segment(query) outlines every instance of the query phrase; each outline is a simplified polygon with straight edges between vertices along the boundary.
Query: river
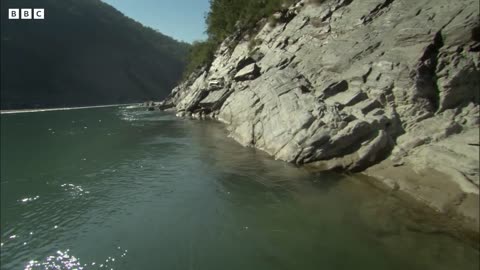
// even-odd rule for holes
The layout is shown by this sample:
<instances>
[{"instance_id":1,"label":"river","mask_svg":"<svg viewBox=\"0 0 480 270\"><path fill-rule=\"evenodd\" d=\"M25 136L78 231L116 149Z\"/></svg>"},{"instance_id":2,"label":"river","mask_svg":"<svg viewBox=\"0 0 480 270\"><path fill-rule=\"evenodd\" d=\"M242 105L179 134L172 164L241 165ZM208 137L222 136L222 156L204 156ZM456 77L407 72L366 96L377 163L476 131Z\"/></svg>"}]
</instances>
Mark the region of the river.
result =
<instances>
[{"instance_id":1,"label":"river","mask_svg":"<svg viewBox=\"0 0 480 270\"><path fill-rule=\"evenodd\" d=\"M479 269L479 251L445 234L429 233L411 229L417 221L411 217L413 211L393 197L373 187L362 178L334 173L312 173L272 158L258 150L243 147L228 137L222 125L216 122L179 119L169 113L147 112L144 108L117 107L1 114L1 217L0 230L1 252L1 269L131 269L135 270L180 269L293 269L330 269L334 270L349 269L436 269Z\"/></svg>"}]
</instances>

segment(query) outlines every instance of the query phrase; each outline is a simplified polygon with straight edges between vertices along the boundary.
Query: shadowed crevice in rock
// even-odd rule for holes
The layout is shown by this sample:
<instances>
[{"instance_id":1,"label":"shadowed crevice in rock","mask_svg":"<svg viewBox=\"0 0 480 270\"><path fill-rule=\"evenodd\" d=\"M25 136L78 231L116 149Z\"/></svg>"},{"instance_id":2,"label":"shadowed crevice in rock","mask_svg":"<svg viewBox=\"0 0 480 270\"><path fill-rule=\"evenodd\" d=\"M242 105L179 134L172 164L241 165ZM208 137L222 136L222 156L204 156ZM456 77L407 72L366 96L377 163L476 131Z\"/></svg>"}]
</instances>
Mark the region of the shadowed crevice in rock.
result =
<instances>
[{"instance_id":1,"label":"shadowed crevice in rock","mask_svg":"<svg viewBox=\"0 0 480 270\"><path fill-rule=\"evenodd\" d=\"M417 67L415 81L416 79L416 86L419 91L420 96L424 97L428 99L432 106L432 111L437 111L439 106L439 90L437 84L437 78L436 73L438 58L439 51L443 45L443 41L442 36L440 31L435 36L432 44L428 45L419 61L419 63Z\"/></svg>"},{"instance_id":2,"label":"shadowed crevice in rock","mask_svg":"<svg viewBox=\"0 0 480 270\"><path fill-rule=\"evenodd\" d=\"M348 82L344 80L330 85L325 89L324 88L322 98L326 99L339 93L347 90L348 88Z\"/></svg>"},{"instance_id":3,"label":"shadowed crevice in rock","mask_svg":"<svg viewBox=\"0 0 480 270\"><path fill-rule=\"evenodd\" d=\"M480 50L480 25L473 28L471 34L471 39L475 42L469 46L469 51L474 52L479 52Z\"/></svg>"},{"instance_id":4,"label":"shadowed crevice in rock","mask_svg":"<svg viewBox=\"0 0 480 270\"><path fill-rule=\"evenodd\" d=\"M385 9L389 7L394 1L395 0L384 0L383 3L379 4L367 15L361 18L363 23L366 24L370 22L377 16Z\"/></svg>"}]
</instances>

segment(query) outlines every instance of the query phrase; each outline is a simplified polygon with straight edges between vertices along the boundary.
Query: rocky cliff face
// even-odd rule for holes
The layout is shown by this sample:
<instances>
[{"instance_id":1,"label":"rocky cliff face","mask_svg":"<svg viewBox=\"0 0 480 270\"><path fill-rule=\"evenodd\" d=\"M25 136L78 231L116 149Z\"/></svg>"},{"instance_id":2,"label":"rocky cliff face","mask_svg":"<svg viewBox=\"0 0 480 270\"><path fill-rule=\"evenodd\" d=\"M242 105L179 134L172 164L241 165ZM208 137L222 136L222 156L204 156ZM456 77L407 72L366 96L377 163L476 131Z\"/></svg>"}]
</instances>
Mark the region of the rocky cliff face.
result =
<instances>
[{"instance_id":1,"label":"rocky cliff face","mask_svg":"<svg viewBox=\"0 0 480 270\"><path fill-rule=\"evenodd\" d=\"M478 234L479 139L480 33L478 0L327 0L320 4L302 1L275 15L277 24L259 22L260 31L252 37L238 33L223 42L212 65L193 75L187 81L175 88L163 106L175 108L179 115L200 119L213 118L224 122L235 140L244 145L258 148L281 160L305 165L320 170L366 171L394 190L403 192L441 213L447 213L466 220L463 224Z\"/></svg>"}]
</instances>

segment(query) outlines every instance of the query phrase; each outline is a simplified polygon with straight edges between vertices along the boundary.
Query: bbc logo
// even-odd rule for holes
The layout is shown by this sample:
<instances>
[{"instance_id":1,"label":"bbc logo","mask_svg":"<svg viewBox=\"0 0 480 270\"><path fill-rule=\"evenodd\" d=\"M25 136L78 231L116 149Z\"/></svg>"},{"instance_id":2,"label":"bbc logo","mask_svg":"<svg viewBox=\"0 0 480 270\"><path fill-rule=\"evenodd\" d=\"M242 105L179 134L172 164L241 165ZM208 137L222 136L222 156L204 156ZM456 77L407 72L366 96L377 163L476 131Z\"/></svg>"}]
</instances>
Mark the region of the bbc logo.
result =
<instances>
[{"instance_id":1,"label":"bbc logo","mask_svg":"<svg viewBox=\"0 0 480 270\"><path fill-rule=\"evenodd\" d=\"M8 18L11 19L44 19L45 17L45 13L44 9L31 9L27 8L17 9L11 8L13 9L8 9Z\"/></svg>"}]
</instances>

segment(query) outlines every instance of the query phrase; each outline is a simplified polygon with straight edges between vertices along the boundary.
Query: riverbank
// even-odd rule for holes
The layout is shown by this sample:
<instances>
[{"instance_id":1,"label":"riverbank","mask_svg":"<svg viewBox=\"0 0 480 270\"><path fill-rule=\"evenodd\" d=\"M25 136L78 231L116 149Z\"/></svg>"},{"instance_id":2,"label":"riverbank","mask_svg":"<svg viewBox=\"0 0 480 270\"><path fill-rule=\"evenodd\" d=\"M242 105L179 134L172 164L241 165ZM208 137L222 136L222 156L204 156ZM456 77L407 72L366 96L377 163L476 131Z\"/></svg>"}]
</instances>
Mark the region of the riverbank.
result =
<instances>
[{"instance_id":1,"label":"riverbank","mask_svg":"<svg viewBox=\"0 0 480 270\"><path fill-rule=\"evenodd\" d=\"M479 206L480 202L478 184L479 151L478 140L480 136L478 128L474 128L458 134L454 134L442 140L433 141L427 144L419 146L400 157L397 153L393 153L391 157L365 170L365 174L373 177L382 183L388 190L428 207L437 215L442 222L439 231L449 231L461 238L467 238L478 248L480 244L479 232L480 228L479 215L480 215Z\"/></svg>"},{"instance_id":2,"label":"riverbank","mask_svg":"<svg viewBox=\"0 0 480 270\"><path fill-rule=\"evenodd\" d=\"M449 176L434 169L426 168L418 170L411 164L406 164L401 167L392 167L388 160L366 170L363 174L369 177L368 181L381 189L405 202L408 207L410 207L423 214L417 216L418 220L420 224L430 224L430 228L426 229L421 226L416 229L429 233L445 233L450 234L468 243L477 249L480 249L479 218L479 196L478 191L470 189L466 190L462 187L453 183Z\"/></svg>"},{"instance_id":3,"label":"riverbank","mask_svg":"<svg viewBox=\"0 0 480 270\"><path fill-rule=\"evenodd\" d=\"M412 162L413 156L407 156L400 164L397 160L387 159L372 166L363 171L347 175L344 180L353 179L367 183L395 198L400 200L407 209L409 222L407 226L409 230L430 234L448 234L467 243L476 249L480 249L479 196L478 188L463 176L453 172L447 167L438 169L430 167L418 160ZM318 169L318 165L306 164L301 166L311 173L324 172L325 168ZM188 116L180 116L184 118L194 120L209 120ZM228 126L223 124L224 129L228 130ZM167 110L174 113L171 109ZM217 122L222 122L212 119Z\"/></svg>"},{"instance_id":4,"label":"riverbank","mask_svg":"<svg viewBox=\"0 0 480 270\"><path fill-rule=\"evenodd\" d=\"M258 21L255 33L238 31L221 44L211 65L198 70L173 90L171 95L159 107L176 111L178 116L199 119L215 119L226 124L229 135L242 145L262 150L277 159L322 171L364 172L447 218L456 221L444 228L456 235L459 230L478 239L479 193L479 144L480 112L478 87L480 83L479 58L480 39L477 1L466 0L454 2L425 0L412 4L401 1L326 1L318 5L302 0L276 14L277 22Z\"/></svg>"}]
</instances>

